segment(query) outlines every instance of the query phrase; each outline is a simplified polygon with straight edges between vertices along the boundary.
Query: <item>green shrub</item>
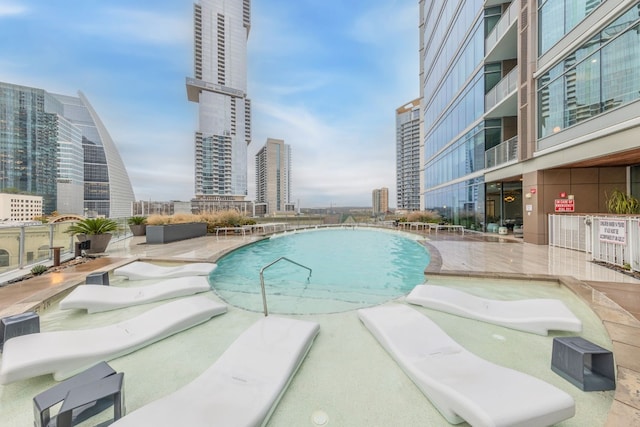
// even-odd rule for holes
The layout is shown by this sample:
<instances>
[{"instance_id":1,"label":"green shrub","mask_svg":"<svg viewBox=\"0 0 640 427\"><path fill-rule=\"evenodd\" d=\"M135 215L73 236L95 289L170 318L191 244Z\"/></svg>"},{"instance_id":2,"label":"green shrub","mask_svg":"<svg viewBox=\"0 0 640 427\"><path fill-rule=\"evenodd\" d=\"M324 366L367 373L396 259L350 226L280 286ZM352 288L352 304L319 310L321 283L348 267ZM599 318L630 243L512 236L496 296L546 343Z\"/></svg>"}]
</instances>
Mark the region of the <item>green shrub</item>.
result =
<instances>
[{"instance_id":1,"label":"green shrub","mask_svg":"<svg viewBox=\"0 0 640 427\"><path fill-rule=\"evenodd\" d=\"M44 273L48 270L48 267L47 267L43 265L36 265L30 269L31 273L36 276L40 275Z\"/></svg>"},{"instance_id":2,"label":"green shrub","mask_svg":"<svg viewBox=\"0 0 640 427\"><path fill-rule=\"evenodd\" d=\"M145 216L135 216L128 218L128 224L131 225L142 225L146 223L147 219Z\"/></svg>"},{"instance_id":3,"label":"green shrub","mask_svg":"<svg viewBox=\"0 0 640 427\"><path fill-rule=\"evenodd\" d=\"M640 213L640 201L636 198L621 191L616 189L611 195L607 195L607 199L606 204L609 213L620 214L636 214Z\"/></svg>"},{"instance_id":4,"label":"green shrub","mask_svg":"<svg viewBox=\"0 0 640 427\"><path fill-rule=\"evenodd\" d=\"M73 224L65 231L68 233L74 235L78 234L93 235L104 234L116 231L118 230L118 223L112 219L104 218L86 218Z\"/></svg>"}]
</instances>

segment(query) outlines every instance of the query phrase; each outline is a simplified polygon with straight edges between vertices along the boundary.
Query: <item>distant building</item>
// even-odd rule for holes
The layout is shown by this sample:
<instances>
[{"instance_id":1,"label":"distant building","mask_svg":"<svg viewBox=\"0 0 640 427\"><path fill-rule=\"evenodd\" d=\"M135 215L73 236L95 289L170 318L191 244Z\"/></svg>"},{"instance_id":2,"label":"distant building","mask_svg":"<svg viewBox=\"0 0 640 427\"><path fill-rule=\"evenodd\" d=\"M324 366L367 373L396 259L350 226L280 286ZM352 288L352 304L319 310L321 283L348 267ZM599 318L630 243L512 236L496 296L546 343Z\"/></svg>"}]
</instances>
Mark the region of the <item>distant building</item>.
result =
<instances>
[{"instance_id":1,"label":"distant building","mask_svg":"<svg viewBox=\"0 0 640 427\"><path fill-rule=\"evenodd\" d=\"M173 215L179 213L192 214L192 206L190 201L136 201L132 204L131 215L136 216L147 216L156 214L161 215Z\"/></svg>"},{"instance_id":2,"label":"distant building","mask_svg":"<svg viewBox=\"0 0 640 427\"><path fill-rule=\"evenodd\" d=\"M101 120L83 93L79 92L77 97L53 94L63 104L64 117L81 130L82 145L84 156L84 209L91 212L96 212L98 216L115 217L126 217L131 215L131 204L135 199L131 183L126 169L115 144Z\"/></svg>"},{"instance_id":3,"label":"distant building","mask_svg":"<svg viewBox=\"0 0 640 427\"><path fill-rule=\"evenodd\" d=\"M421 143L420 134L420 99L418 98L403 106L396 109L396 176L397 198L397 209L402 210L411 211L420 210L420 147Z\"/></svg>"},{"instance_id":4,"label":"distant building","mask_svg":"<svg viewBox=\"0 0 640 427\"><path fill-rule=\"evenodd\" d=\"M197 209L215 208L217 202L224 201L228 207L243 210L246 206L244 199L247 194L247 146L251 141L251 104L247 96L247 43L250 27L250 0L200 0L194 7L194 77L186 79L188 100L199 104L199 114L198 129L195 133L195 197Z\"/></svg>"},{"instance_id":5,"label":"distant building","mask_svg":"<svg viewBox=\"0 0 640 427\"><path fill-rule=\"evenodd\" d=\"M264 146L258 152L255 157L256 163L256 215L264 215L273 214L277 212L295 212L295 207L291 200L291 149L289 145L285 144L283 140L268 138Z\"/></svg>"},{"instance_id":6,"label":"distant building","mask_svg":"<svg viewBox=\"0 0 640 427\"><path fill-rule=\"evenodd\" d=\"M123 217L129 215L134 196L127 172L117 150L106 129L82 92L76 97L52 94L40 89L4 83L0 83L0 190L6 189L41 196L43 200L42 213L47 214L57 211L62 214L75 214L82 215L88 212L107 217Z\"/></svg>"},{"instance_id":7,"label":"distant building","mask_svg":"<svg viewBox=\"0 0 640 427\"><path fill-rule=\"evenodd\" d=\"M372 192L372 197L373 215L375 216L385 214L389 211L388 188L384 187L379 189L374 189Z\"/></svg>"},{"instance_id":8,"label":"distant building","mask_svg":"<svg viewBox=\"0 0 640 427\"><path fill-rule=\"evenodd\" d=\"M0 225L2 222L9 223L27 222L43 216L43 196L24 195L20 194L0 193Z\"/></svg>"}]
</instances>

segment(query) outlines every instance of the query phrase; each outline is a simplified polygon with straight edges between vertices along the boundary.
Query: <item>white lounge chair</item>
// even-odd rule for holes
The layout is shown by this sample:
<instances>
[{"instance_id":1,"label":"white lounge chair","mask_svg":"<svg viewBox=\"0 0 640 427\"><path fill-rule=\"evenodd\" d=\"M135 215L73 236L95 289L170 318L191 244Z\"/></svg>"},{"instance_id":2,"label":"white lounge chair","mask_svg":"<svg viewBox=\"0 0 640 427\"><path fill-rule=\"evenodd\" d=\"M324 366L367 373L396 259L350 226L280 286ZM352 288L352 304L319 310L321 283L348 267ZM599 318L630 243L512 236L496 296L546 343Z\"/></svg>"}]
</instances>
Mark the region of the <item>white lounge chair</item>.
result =
<instances>
[{"instance_id":1,"label":"white lounge chair","mask_svg":"<svg viewBox=\"0 0 640 427\"><path fill-rule=\"evenodd\" d=\"M269 316L261 319L240 335L215 363L197 378L177 391L135 410L114 423L112 427L169 426L207 427L212 426L260 426L265 424L309 350L320 327L314 322Z\"/></svg>"},{"instance_id":2,"label":"white lounge chair","mask_svg":"<svg viewBox=\"0 0 640 427\"><path fill-rule=\"evenodd\" d=\"M195 296L163 304L131 319L115 324L93 329L44 332L15 337L5 342L0 369L0 385L53 372L54 379L62 380L88 368L98 362L110 360L127 354L208 320L212 317L226 312L226 306L204 296Z\"/></svg>"},{"instance_id":3,"label":"white lounge chair","mask_svg":"<svg viewBox=\"0 0 640 427\"><path fill-rule=\"evenodd\" d=\"M86 309L89 313L93 313L117 309L131 306L145 304L173 298L187 296L212 290L206 276L192 276L165 280L152 285L128 288L112 286L90 285L81 285L75 288L70 294L60 301L59 307L63 310L70 309Z\"/></svg>"},{"instance_id":4,"label":"white lounge chair","mask_svg":"<svg viewBox=\"0 0 640 427\"><path fill-rule=\"evenodd\" d=\"M409 303L472 319L478 320L517 330L543 335L548 335L549 330L580 332L582 328L582 323L569 309L562 301L554 299L530 299L506 301L482 298L456 289L428 284L416 286L405 299Z\"/></svg>"},{"instance_id":5,"label":"white lounge chair","mask_svg":"<svg viewBox=\"0 0 640 427\"><path fill-rule=\"evenodd\" d=\"M218 265L214 263L187 263L176 266L162 266L145 262L136 261L116 269L114 269L114 276L124 276L130 280L163 279L193 276L208 276Z\"/></svg>"},{"instance_id":6,"label":"white lounge chair","mask_svg":"<svg viewBox=\"0 0 640 427\"><path fill-rule=\"evenodd\" d=\"M539 426L549 426L572 417L575 413L575 402L569 394L541 380L523 373L488 362L463 348L427 317L407 306L397 304L358 310L358 314L361 320L383 347L446 419L454 425L465 421L474 427Z\"/></svg>"}]
</instances>

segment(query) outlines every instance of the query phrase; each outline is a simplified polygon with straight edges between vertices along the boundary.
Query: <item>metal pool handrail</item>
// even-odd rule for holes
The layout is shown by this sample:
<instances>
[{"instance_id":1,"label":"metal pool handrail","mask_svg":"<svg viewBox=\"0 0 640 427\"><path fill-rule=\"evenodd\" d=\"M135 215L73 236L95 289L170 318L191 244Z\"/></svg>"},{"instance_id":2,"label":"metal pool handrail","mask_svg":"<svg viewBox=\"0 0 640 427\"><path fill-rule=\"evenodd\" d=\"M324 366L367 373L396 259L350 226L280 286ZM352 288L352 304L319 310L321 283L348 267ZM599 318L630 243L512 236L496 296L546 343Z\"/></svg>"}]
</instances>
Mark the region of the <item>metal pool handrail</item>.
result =
<instances>
[{"instance_id":1,"label":"metal pool handrail","mask_svg":"<svg viewBox=\"0 0 640 427\"><path fill-rule=\"evenodd\" d=\"M265 317L268 316L268 312L267 305L265 288L263 272L268 268L272 266L280 261L284 260L303 268L307 269L309 272L309 276L307 279L308 282L312 273L312 269L308 267L284 257L281 257L261 268L260 273L260 279L262 296L264 312Z\"/></svg>"}]
</instances>

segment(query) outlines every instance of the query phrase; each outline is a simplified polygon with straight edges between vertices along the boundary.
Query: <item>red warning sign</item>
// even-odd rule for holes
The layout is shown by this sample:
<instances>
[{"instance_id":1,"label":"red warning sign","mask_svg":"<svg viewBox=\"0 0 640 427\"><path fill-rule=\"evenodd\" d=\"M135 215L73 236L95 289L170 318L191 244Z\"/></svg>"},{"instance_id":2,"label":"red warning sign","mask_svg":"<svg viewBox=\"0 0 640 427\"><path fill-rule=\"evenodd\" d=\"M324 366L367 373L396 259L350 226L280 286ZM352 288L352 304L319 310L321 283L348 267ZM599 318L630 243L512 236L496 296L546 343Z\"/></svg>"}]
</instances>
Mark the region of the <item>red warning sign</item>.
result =
<instances>
[{"instance_id":1,"label":"red warning sign","mask_svg":"<svg viewBox=\"0 0 640 427\"><path fill-rule=\"evenodd\" d=\"M574 199L555 199L555 212L574 212L575 208Z\"/></svg>"}]
</instances>

